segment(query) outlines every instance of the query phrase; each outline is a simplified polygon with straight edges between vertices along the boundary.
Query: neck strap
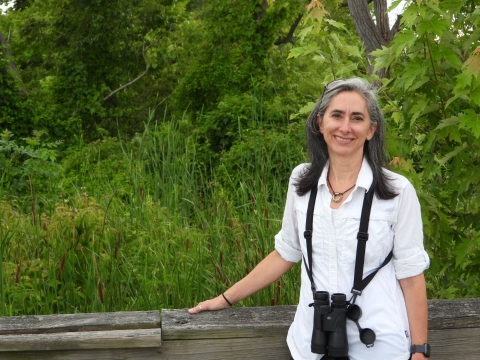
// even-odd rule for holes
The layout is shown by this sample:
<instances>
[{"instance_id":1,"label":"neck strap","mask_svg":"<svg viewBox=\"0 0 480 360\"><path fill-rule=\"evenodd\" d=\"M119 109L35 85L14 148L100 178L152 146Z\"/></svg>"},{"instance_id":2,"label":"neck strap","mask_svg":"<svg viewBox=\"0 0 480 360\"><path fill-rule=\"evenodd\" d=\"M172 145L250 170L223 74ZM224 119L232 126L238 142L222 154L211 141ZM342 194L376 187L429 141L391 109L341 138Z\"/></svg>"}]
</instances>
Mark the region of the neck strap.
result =
<instances>
[{"instance_id":1,"label":"neck strap","mask_svg":"<svg viewBox=\"0 0 480 360\"><path fill-rule=\"evenodd\" d=\"M305 266L311 283L311 288L313 295L315 295L316 289L313 278L312 267L313 260L312 259L312 238L313 220L313 216L315 204L317 193L317 186L314 186L310 193L309 201L307 211L306 224L304 233L304 237L306 240L308 264L304 261Z\"/></svg>"},{"instance_id":2,"label":"neck strap","mask_svg":"<svg viewBox=\"0 0 480 360\"><path fill-rule=\"evenodd\" d=\"M370 188L365 194L362 209L360 221L359 231L357 235L357 247L354 277L354 283L351 291L353 295L352 303L354 303L357 295L358 297L380 269L389 263L393 255L393 249L388 255L382 264L374 271L363 279L363 273L366 245L368 238L368 228L372 203L374 194L375 179ZM308 206L304 236L306 240L308 264L306 263L304 257L304 262L311 284L313 295L315 295L316 289L313 278L312 242L313 216L318 187L314 186L311 191Z\"/></svg>"}]
</instances>

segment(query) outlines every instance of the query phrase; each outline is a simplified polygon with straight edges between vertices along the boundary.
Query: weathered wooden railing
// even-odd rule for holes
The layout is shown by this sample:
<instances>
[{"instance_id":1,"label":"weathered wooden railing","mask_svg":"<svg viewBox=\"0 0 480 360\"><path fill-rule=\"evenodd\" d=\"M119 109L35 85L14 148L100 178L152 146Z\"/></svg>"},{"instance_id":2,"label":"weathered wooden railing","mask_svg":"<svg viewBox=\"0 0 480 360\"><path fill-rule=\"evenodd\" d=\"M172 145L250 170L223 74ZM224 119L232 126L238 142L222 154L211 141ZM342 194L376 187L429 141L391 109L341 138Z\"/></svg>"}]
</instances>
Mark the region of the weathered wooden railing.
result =
<instances>
[{"instance_id":1,"label":"weathered wooden railing","mask_svg":"<svg viewBox=\"0 0 480 360\"><path fill-rule=\"evenodd\" d=\"M0 360L101 360L210 359L289 359L285 339L288 328L294 316L295 306L278 306L276 307L233 308L217 312L206 312L196 315L189 315L185 309L153 311L40 316L8 317L0 318ZM480 297L475 299L429 300L429 340L432 350L432 360L480 359Z\"/></svg>"}]
</instances>

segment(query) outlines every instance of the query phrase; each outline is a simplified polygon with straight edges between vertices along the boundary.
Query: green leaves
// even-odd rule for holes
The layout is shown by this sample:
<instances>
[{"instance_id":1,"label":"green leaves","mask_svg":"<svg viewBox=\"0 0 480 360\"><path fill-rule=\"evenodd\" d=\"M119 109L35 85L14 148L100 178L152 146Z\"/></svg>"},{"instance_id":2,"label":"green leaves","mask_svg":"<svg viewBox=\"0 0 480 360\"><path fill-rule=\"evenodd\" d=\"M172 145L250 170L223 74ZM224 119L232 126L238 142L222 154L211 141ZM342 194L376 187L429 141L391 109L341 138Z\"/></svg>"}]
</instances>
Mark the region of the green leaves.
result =
<instances>
[{"instance_id":1,"label":"green leaves","mask_svg":"<svg viewBox=\"0 0 480 360\"><path fill-rule=\"evenodd\" d=\"M427 33L433 33L438 35L442 35L444 31L448 30L450 26L450 22L448 18L444 18L432 14L426 18L425 18L418 22L417 30L419 37Z\"/></svg>"},{"instance_id":2,"label":"green leaves","mask_svg":"<svg viewBox=\"0 0 480 360\"><path fill-rule=\"evenodd\" d=\"M471 130L474 135L477 139L480 138L480 113L476 113L474 109L467 109L464 114L460 114L459 116L460 120L460 126L466 129Z\"/></svg>"},{"instance_id":3,"label":"green leaves","mask_svg":"<svg viewBox=\"0 0 480 360\"><path fill-rule=\"evenodd\" d=\"M328 16L326 12L320 18L313 16L307 16L307 19L299 31L299 43L289 51L288 59L294 59L303 56L310 56L317 64L315 66L324 65L327 71L326 77L327 81L333 78L353 76L365 63L365 59L364 52L360 44L358 37L349 32L346 25ZM323 7L318 1L312 1L312 7L318 6Z\"/></svg>"},{"instance_id":4,"label":"green leaves","mask_svg":"<svg viewBox=\"0 0 480 360\"><path fill-rule=\"evenodd\" d=\"M435 160L442 166L444 165L451 159L467 148L467 144L465 143L460 146L459 146L452 151L450 152L440 159L436 158Z\"/></svg>"},{"instance_id":5,"label":"green leaves","mask_svg":"<svg viewBox=\"0 0 480 360\"><path fill-rule=\"evenodd\" d=\"M344 24L336 21L332 19L326 18L325 17L325 22L337 29L347 31L347 29Z\"/></svg>"},{"instance_id":6,"label":"green leaves","mask_svg":"<svg viewBox=\"0 0 480 360\"><path fill-rule=\"evenodd\" d=\"M57 149L60 144L58 141L54 142L48 140L45 131L35 131L32 137L25 138L21 140L16 140L11 132L5 130L0 136L0 190L7 188L9 189L8 194L2 194L8 199L16 199L21 209L30 206L32 199L39 197L38 203L42 206L48 196L51 200L59 197L62 186L62 179L63 169L57 162Z\"/></svg>"},{"instance_id":7,"label":"green leaves","mask_svg":"<svg viewBox=\"0 0 480 360\"><path fill-rule=\"evenodd\" d=\"M371 52L371 55L375 56L375 61L374 70L375 72L379 70L384 68L388 68L395 59L395 57L394 53L391 48L388 48L383 46L382 49L381 49Z\"/></svg>"},{"instance_id":8,"label":"green leaves","mask_svg":"<svg viewBox=\"0 0 480 360\"><path fill-rule=\"evenodd\" d=\"M315 103L313 102L308 102L307 105L304 106L299 109L298 113L294 114L293 113L290 117L291 120L296 118L300 116L301 114L304 117L308 116L312 111L315 105Z\"/></svg>"},{"instance_id":9,"label":"green leaves","mask_svg":"<svg viewBox=\"0 0 480 360\"><path fill-rule=\"evenodd\" d=\"M459 124L460 120L458 117L454 116L445 119L444 118L436 128L435 130L439 130L450 126L456 126Z\"/></svg>"},{"instance_id":10,"label":"green leaves","mask_svg":"<svg viewBox=\"0 0 480 360\"><path fill-rule=\"evenodd\" d=\"M459 50L448 46L441 46L438 52L438 56L439 55L444 59L453 67L458 70L460 70L462 66L462 61L461 63L460 57L461 55Z\"/></svg>"},{"instance_id":11,"label":"green leaves","mask_svg":"<svg viewBox=\"0 0 480 360\"><path fill-rule=\"evenodd\" d=\"M318 46L315 42L310 42L310 43L304 46L296 47L290 50L288 55L288 59L295 58L301 56L310 55L308 54L316 53L318 50Z\"/></svg>"},{"instance_id":12,"label":"green leaves","mask_svg":"<svg viewBox=\"0 0 480 360\"><path fill-rule=\"evenodd\" d=\"M470 245L472 237L480 231L478 200L480 196L480 178L475 170L480 168L480 159L477 152L480 147L480 82L478 74L480 70L480 51L478 44L479 34L477 9L472 9L470 2L465 0L435 2L425 1L411 2L403 15L404 27L389 46L372 53L377 56L375 70L390 67L391 79L384 86L385 96L388 101L385 111L393 120L389 125L394 146L388 145L392 156L399 157L412 164L417 176L405 173L415 184L421 201L425 230L426 242L433 255L428 279L430 296L446 297L463 296L480 290L476 284L480 283L480 263L471 260L480 257L480 247Z\"/></svg>"}]
</instances>

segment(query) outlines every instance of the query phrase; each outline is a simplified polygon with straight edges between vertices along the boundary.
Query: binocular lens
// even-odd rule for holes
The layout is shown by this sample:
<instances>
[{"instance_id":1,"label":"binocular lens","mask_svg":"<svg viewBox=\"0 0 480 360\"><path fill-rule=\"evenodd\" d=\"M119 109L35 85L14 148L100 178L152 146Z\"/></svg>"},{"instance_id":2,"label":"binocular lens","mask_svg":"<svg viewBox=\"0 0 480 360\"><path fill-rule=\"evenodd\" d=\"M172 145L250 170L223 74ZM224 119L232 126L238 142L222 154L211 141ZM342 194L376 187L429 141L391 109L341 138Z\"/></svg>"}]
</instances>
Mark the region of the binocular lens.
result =
<instances>
[{"instance_id":1,"label":"binocular lens","mask_svg":"<svg viewBox=\"0 0 480 360\"><path fill-rule=\"evenodd\" d=\"M376 338L376 335L374 331L368 328L362 329L358 321L362 315L361 308L357 305L353 305L348 308L347 314L347 318L355 322L359 331L359 335L360 339L368 348L373 346Z\"/></svg>"}]
</instances>

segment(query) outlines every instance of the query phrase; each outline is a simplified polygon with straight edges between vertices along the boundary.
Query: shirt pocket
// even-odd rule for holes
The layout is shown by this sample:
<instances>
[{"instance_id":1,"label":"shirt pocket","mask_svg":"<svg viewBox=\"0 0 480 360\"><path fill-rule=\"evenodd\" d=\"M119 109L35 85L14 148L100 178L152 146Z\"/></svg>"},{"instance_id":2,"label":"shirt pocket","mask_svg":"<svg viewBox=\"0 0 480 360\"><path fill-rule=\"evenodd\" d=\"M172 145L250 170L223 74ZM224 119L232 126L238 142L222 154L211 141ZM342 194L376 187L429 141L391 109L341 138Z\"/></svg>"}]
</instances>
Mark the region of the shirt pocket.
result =
<instances>
[{"instance_id":1,"label":"shirt pocket","mask_svg":"<svg viewBox=\"0 0 480 360\"><path fill-rule=\"evenodd\" d=\"M368 231L369 237L366 246L364 267L372 269L380 266L391 249L393 242L393 218L390 213L372 211L370 218ZM359 230L360 218L340 218L335 226L337 234L337 250L339 253L339 259L340 263L350 265L355 264L356 259L357 243L358 243L357 236Z\"/></svg>"}]
</instances>

